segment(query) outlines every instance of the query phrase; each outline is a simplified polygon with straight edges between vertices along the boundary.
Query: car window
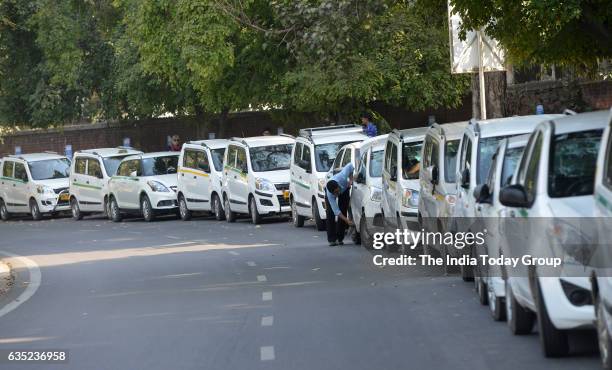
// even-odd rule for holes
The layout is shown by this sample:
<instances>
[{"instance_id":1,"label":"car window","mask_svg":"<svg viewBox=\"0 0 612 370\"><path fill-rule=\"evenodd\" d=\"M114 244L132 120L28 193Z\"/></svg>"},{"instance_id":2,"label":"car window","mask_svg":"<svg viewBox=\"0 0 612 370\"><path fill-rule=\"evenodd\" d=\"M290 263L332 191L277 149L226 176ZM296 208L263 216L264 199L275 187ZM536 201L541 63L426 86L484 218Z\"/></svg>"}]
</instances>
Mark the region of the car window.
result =
<instances>
[{"instance_id":1,"label":"car window","mask_svg":"<svg viewBox=\"0 0 612 370\"><path fill-rule=\"evenodd\" d=\"M178 155L173 155L169 156L164 156L148 158L142 158L142 176L156 176L170 174L176 174L178 165Z\"/></svg>"},{"instance_id":2,"label":"car window","mask_svg":"<svg viewBox=\"0 0 612 370\"><path fill-rule=\"evenodd\" d=\"M605 171L603 180L606 187L612 190L612 133L608 136L607 151L604 161L604 171Z\"/></svg>"},{"instance_id":3,"label":"car window","mask_svg":"<svg viewBox=\"0 0 612 370\"><path fill-rule=\"evenodd\" d=\"M246 151L245 149L240 147L236 147L236 167L244 172L248 172L247 159L246 155Z\"/></svg>"},{"instance_id":4,"label":"car window","mask_svg":"<svg viewBox=\"0 0 612 370\"><path fill-rule=\"evenodd\" d=\"M384 152L382 149L377 151L372 151L370 155L369 162L369 167L370 177L378 178L382 176L382 169Z\"/></svg>"},{"instance_id":5,"label":"car window","mask_svg":"<svg viewBox=\"0 0 612 370\"><path fill-rule=\"evenodd\" d=\"M206 153L202 150L198 150L197 152L196 150L196 169L203 171L207 173L210 173L210 165L208 157Z\"/></svg>"},{"instance_id":6,"label":"car window","mask_svg":"<svg viewBox=\"0 0 612 370\"><path fill-rule=\"evenodd\" d=\"M456 180L456 173L457 157L459 149L460 140L450 140L445 142L444 151L444 178L447 183L454 183ZM438 145L435 145L436 151L438 150Z\"/></svg>"},{"instance_id":7,"label":"car window","mask_svg":"<svg viewBox=\"0 0 612 370\"><path fill-rule=\"evenodd\" d=\"M501 140L507 138L507 136L496 136L498 137L481 138L479 141L479 149L477 161L477 185L483 184L488 174L491 163L491 159L496 150L498 145Z\"/></svg>"},{"instance_id":8,"label":"car window","mask_svg":"<svg viewBox=\"0 0 612 370\"><path fill-rule=\"evenodd\" d=\"M88 175L94 177L99 178L103 178L103 174L101 169L100 162L96 159L90 158L88 161L88 167L87 171Z\"/></svg>"},{"instance_id":9,"label":"car window","mask_svg":"<svg viewBox=\"0 0 612 370\"><path fill-rule=\"evenodd\" d=\"M350 142L342 142L340 143L332 143L315 145L315 162L316 168L318 172L325 172L329 171L332 166L340 150L343 146L352 143Z\"/></svg>"},{"instance_id":10,"label":"car window","mask_svg":"<svg viewBox=\"0 0 612 370\"><path fill-rule=\"evenodd\" d=\"M27 182L28 178L28 177L24 163L20 163L16 162L14 166L14 178L17 179Z\"/></svg>"},{"instance_id":11,"label":"car window","mask_svg":"<svg viewBox=\"0 0 612 370\"><path fill-rule=\"evenodd\" d=\"M69 177L70 167L70 161L66 158L62 158L58 159L54 159L28 162L29 169L33 180L41 180L54 179L65 178Z\"/></svg>"},{"instance_id":12,"label":"car window","mask_svg":"<svg viewBox=\"0 0 612 370\"><path fill-rule=\"evenodd\" d=\"M550 161L548 177L548 192L550 197L567 197L587 195L593 194L594 186L594 179L599 148L601 140L602 130L593 130L588 131L556 135L551 145L550 152Z\"/></svg>"},{"instance_id":13,"label":"car window","mask_svg":"<svg viewBox=\"0 0 612 370\"><path fill-rule=\"evenodd\" d=\"M334 172L338 172L339 171L341 167L341 163L344 156L345 151L343 148L337 155L334 161L332 168Z\"/></svg>"},{"instance_id":14,"label":"car window","mask_svg":"<svg viewBox=\"0 0 612 370\"><path fill-rule=\"evenodd\" d=\"M538 133L534 143L533 147L525 173L524 184L523 184L527 194L527 199L529 203L534 203L537 190L537 178L542 146L543 139L541 133Z\"/></svg>"},{"instance_id":15,"label":"car window","mask_svg":"<svg viewBox=\"0 0 612 370\"><path fill-rule=\"evenodd\" d=\"M392 142L390 141L388 141L386 145L384 157L384 169L388 172L390 173L390 159Z\"/></svg>"},{"instance_id":16,"label":"car window","mask_svg":"<svg viewBox=\"0 0 612 370\"><path fill-rule=\"evenodd\" d=\"M140 174L140 161L136 159L133 160L130 160L122 162L118 169L117 174L120 176L124 176L129 177L135 171L138 177Z\"/></svg>"},{"instance_id":17,"label":"car window","mask_svg":"<svg viewBox=\"0 0 612 370\"><path fill-rule=\"evenodd\" d=\"M224 148L219 148L215 149L212 149L211 152L212 160L215 170L219 172L222 171L223 167L223 157L225 153L226 149Z\"/></svg>"},{"instance_id":18,"label":"car window","mask_svg":"<svg viewBox=\"0 0 612 370\"><path fill-rule=\"evenodd\" d=\"M517 165L524 148L522 147L517 147L515 148L510 148L506 149L502 166L502 170L500 182L500 188L510 184Z\"/></svg>"},{"instance_id":19,"label":"car window","mask_svg":"<svg viewBox=\"0 0 612 370\"><path fill-rule=\"evenodd\" d=\"M232 145L228 146L228 147L226 155L227 159L225 164L233 168L237 167L236 166L236 146Z\"/></svg>"},{"instance_id":20,"label":"car window","mask_svg":"<svg viewBox=\"0 0 612 370\"><path fill-rule=\"evenodd\" d=\"M74 166L76 175L77 174L86 174L86 170L87 158L81 157L80 157L75 160L75 166Z\"/></svg>"},{"instance_id":21,"label":"car window","mask_svg":"<svg viewBox=\"0 0 612 370\"><path fill-rule=\"evenodd\" d=\"M411 142L409 143L403 143L402 148L402 175L404 179L419 179L419 173L423 146L423 142Z\"/></svg>"},{"instance_id":22,"label":"car window","mask_svg":"<svg viewBox=\"0 0 612 370\"><path fill-rule=\"evenodd\" d=\"M463 173L463 170L467 169L471 169L471 165L472 149L472 144L471 139L466 134L463 139L462 146L461 164L460 169Z\"/></svg>"},{"instance_id":23,"label":"car window","mask_svg":"<svg viewBox=\"0 0 612 370\"><path fill-rule=\"evenodd\" d=\"M184 153L182 166L186 168L195 169L197 168L197 151L193 150L185 150Z\"/></svg>"},{"instance_id":24,"label":"car window","mask_svg":"<svg viewBox=\"0 0 612 370\"><path fill-rule=\"evenodd\" d=\"M253 171L258 172L285 170L290 168L291 154L293 148L293 144L279 144L281 145L276 145L253 147L249 149L251 164Z\"/></svg>"},{"instance_id":25,"label":"car window","mask_svg":"<svg viewBox=\"0 0 612 370\"><path fill-rule=\"evenodd\" d=\"M307 145L303 145L302 157L301 157L304 162L305 166L303 167L306 171L310 171L312 168L311 148Z\"/></svg>"},{"instance_id":26,"label":"car window","mask_svg":"<svg viewBox=\"0 0 612 370\"><path fill-rule=\"evenodd\" d=\"M350 149L346 149L341 163L341 168L343 168L350 163L351 163L352 155L352 150Z\"/></svg>"},{"instance_id":27,"label":"car window","mask_svg":"<svg viewBox=\"0 0 612 370\"><path fill-rule=\"evenodd\" d=\"M396 143L392 143L391 148L389 159L390 167L389 165L390 172L392 175L396 175L397 171L397 145L394 144ZM393 173L394 171L395 169L395 173Z\"/></svg>"},{"instance_id":28,"label":"car window","mask_svg":"<svg viewBox=\"0 0 612 370\"><path fill-rule=\"evenodd\" d=\"M367 170L367 162L366 164L367 157L367 153L368 152L364 153L363 154L359 161L359 169L358 173L365 179L366 178Z\"/></svg>"},{"instance_id":29,"label":"car window","mask_svg":"<svg viewBox=\"0 0 612 370\"><path fill-rule=\"evenodd\" d=\"M496 165L499 153L500 152L495 152L492 157L490 166L486 182L485 181L492 194L495 188L496 172Z\"/></svg>"},{"instance_id":30,"label":"car window","mask_svg":"<svg viewBox=\"0 0 612 370\"><path fill-rule=\"evenodd\" d=\"M103 161L105 169L107 176L112 176L116 174L117 170L118 167L121 162L126 156L122 156L116 156L104 158Z\"/></svg>"},{"instance_id":31,"label":"car window","mask_svg":"<svg viewBox=\"0 0 612 370\"><path fill-rule=\"evenodd\" d=\"M13 176L14 161L5 161L3 166L3 170L2 175L5 177L12 178Z\"/></svg>"},{"instance_id":32,"label":"car window","mask_svg":"<svg viewBox=\"0 0 612 370\"><path fill-rule=\"evenodd\" d=\"M432 140L430 136L427 136L424 141L423 153L423 157L421 162L422 164L421 165L425 168L429 167L431 164L431 157L430 159L431 151L431 147L432 143L431 140Z\"/></svg>"},{"instance_id":33,"label":"car window","mask_svg":"<svg viewBox=\"0 0 612 370\"><path fill-rule=\"evenodd\" d=\"M303 144L299 142L298 141L295 145L294 149L293 158L293 163L298 166L299 166L300 160L301 160Z\"/></svg>"}]
</instances>

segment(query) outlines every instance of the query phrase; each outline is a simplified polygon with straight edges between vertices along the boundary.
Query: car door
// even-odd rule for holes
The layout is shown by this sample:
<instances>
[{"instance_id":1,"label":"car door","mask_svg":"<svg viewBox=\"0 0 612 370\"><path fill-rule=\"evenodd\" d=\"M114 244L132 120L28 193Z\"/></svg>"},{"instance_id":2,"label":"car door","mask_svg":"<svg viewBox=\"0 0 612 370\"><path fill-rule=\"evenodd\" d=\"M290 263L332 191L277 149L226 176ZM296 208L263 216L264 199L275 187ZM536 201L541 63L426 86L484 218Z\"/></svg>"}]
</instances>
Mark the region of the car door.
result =
<instances>
[{"instance_id":1,"label":"car door","mask_svg":"<svg viewBox=\"0 0 612 370\"><path fill-rule=\"evenodd\" d=\"M358 174L354 177L353 186L350 202L353 219L357 225L359 225L361 213L363 202L365 196L369 196L369 189L367 183L367 167L368 150L362 154L362 156L359 161L359 166L356 173Z\"/></svg>"},{"instance_id":2,"label":"car door","mask_svg":"<svg viewBox=\"0 0 612 370\"><path fill-rule=\"evenodd\" d=\"M187 200L190 208L197 210L202 210L209 209L210 199L209 193L211 167L212 163L209 158L206 152L198 149L193 151L195 158L192 175L192 187L189 192L191 194L191 198Z\"/></svg>"},{"instance_id":3,"label":"car door","mask_svg":"<svg viewBox=\"0 0 612 370\"><path fill-rule=\"evenodd\" d=\"M14 180L13 179L14 161L6 160L3 162L2 177L0 183L3 198L8 211L11 212L15 212L16 210L14 200L13 184Z\"/></svg>"},{"instance_id":4,"label":"car door","mask_svg":"<svg viewBox=\"0 0 612 370\"><path fill-rule=\"evenodd\" d=\"M400 227L397 223L397 215L399 210L397 209L398 203L402 200L401 188L398 184L398 145L394 142L390 142L389 165L388 190L387 188L388 196L388 209L389 213L385 215L396 227Z\"/></svg>"},{"instance_id":5,"label":"car door","mask_svg":"<svg viewBox=\"0 0 612 370\"><path fill-rule=\"evenodd\" d=\"M437 162L433 162L433 153L434 149L437 150L438 144L431 136L427 136L423 147L422 164L422 168L420 172L420 201L422 205L420 209L422 225L426 230L433 230L434 224L431 219L437 216L433 211L435 210L435 197L434 193L435 189L435 185L432 178Z\"/></svg>"},{"instance_id":6,"label":"car door","mask_svg":"<svg viewBox=\"0 0 612 370\"><path fill-rule=\"evenodd\" d=\"M17 211L27 211L28 209L29 199L30 195L28 187L28 181L29 183L28 175L24 162L14 162L14 177L13 187L14 201Z\"/></svg>"},{"instance_id":7,"label":"car door","mask_svg":"<svg viewBox=\"0 0 612 370\"><path fill-rule=\"evenodd\" d=\"M292 163L290 173L291 178L290 179L291 182L290 187L292 190L292 194L293 200L296 204L299 212L302 204L303 206L305 197L304 192L305 180L307 173L303 162L302 161L302 154L304 146L301 142L296 142L293 150Z\"/></svg>"},{"instance_id":8,"label":"car door","mask_svg":"<svg viewBox=\"0 0 612 370\"><path fill-rule=\"evenodd\" d=\"M457 217L456 221L460 223L460 227L459 230L467 230L463 217L466 216L466 210L469 201L468 196L471 196L462 183L463 178L462 174L466 171L472 172L471 164L472 154L472 140L466 133L463 137L461 145L461 155L456 177L457 199L457 203L455 209L455 214Z\"/></svg>"},{"instance_id":9,"label":"car door","mask_svg":"<svg viewBox=\"0 0 612 370\"><path fill-rule=\"evenodd\" d=\"M249 192L248 178L249 170L246 147L238 146L236 149L236 166L237 170L235 173L234 181L232 183L234 187L233 192L234 200L236 207L235 209L240 212L248 212L248 204L247 204Z\"/></svg>"},{"instance_id":10,"label":"car door","mask_svg":"<svg viewBox=\"0 0 612 370\"><path fill-rule=\"evenodd\" d=\"M103 211L103 199L104 175L102 171L102 166L99 158L89 157L87 161L87 176L83 190L86 195L86 198L88 203L86 208L83 209L90 211Z\"/></svg>"},{"instance_id":11,"label":"car door","mask_svg":"<svg viewBox=\"0 0 612 370\"><path fill-rule=\"evenodd\" d=\"M139 209L139 180L138 176L140 173L140 160L134 158L133 160L123 161L119 168L117 177L113 179L115 191L115 195L120 208L135 209Z\"/></svg>"},{"instance_id":12,"label":"car door","mask_svg":"<svg viewBox=\"0 0 612 370\"><path fill-rule=\"evenodd\" d=\"M383 187L382 209L385 216L389 215L390 211L389 204L393 196L390 193L390 158L391 148L392 144L391 141L387 141L384 154L383 163L382 188Z\"/></svg>"},{"instance_id":13,"label":"car door","mask_svg":"<svg viewBox=\"0 0 612 370\"><path fill-rule=\"evenodd\" d=\"M340 172L342 168L342 164L344 156L346 149L342 148L338 153L335 158L331 168L326 175L326 179L328 182L330 178Z\"/></svg>"},{"instance_id":14,"label":"car door","mask_svg":"<svg viewBox=\"0 0 612 370\"><path fill-rule=\"evenodd\" d=\"M196 170L197 164L197 152L192 149L185 149L182 155L182 159L179 171L179 181L181 185L181 190L190 210L198 207L197 196L197 178L200 173Z\"/></svg>"}]
</instances>

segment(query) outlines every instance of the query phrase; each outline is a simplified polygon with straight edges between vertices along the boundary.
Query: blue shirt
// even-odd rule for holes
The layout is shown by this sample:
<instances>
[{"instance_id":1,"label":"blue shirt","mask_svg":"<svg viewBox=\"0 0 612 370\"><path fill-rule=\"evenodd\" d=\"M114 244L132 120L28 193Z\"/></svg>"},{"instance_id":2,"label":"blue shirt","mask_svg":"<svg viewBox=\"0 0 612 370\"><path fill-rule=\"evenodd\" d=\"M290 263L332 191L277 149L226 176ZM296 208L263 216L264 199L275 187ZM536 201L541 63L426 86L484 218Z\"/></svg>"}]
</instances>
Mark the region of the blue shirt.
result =
<instances>
[{"instance_id":1,"label":"blue shirt","mask_svg":"<svg viewBox=\"0 0 612 370\"><path fill-rule=\"evenodd\" d=\"M373 137L377 136L377 128L375 124L371 122L368 122L366 126L363 127L363 132L369 137Z\"/></svg>"},{"instance_id":2,"label":"blue shirt","mask_svg":"<svg viewBox=\"0 0 612 370\"><path fill-rule=\"evenodd\" d=\"M349 163L338 173L332 177L329 181L333 180L337 182L340 188L340 193L342 193L348 189L349 183L349 176L353 175L354 169L354 165L351 163ZM340 214L340 211L337 198L333 193L329 192L326 187L325 191L334 215L337 216Z\"/></svg>"}]
</instances>

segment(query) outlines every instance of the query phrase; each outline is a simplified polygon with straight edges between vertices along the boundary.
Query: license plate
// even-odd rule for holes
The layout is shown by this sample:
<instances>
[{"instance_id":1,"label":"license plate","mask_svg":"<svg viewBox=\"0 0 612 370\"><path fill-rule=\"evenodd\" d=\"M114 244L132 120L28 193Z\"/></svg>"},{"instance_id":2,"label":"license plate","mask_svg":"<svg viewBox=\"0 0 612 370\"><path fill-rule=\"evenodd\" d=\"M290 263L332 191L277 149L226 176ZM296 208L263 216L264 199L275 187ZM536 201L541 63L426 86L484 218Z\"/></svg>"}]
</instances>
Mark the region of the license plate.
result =
<instances>
[{"instance_id":1,"label":"license plate","mask_svg":"<svg viewBox=\"0 0 612 370\"><path fill-rule=\"evenodd\" d=\"M70 197L70 195L68 194L62 194L59 196L59 200L62 201L69 201Z\"/></svg>"},{"instance_id":2,"label":"license plate","mask_svg":"<svg viewBox=\"0 0 612 370\"><path fill-rule=\"evenodd\" d=\"M290 194L289 190L284 190L283 195L284 199L288 199L287 200L290 198Z\"/></svg>"}]
</instances>

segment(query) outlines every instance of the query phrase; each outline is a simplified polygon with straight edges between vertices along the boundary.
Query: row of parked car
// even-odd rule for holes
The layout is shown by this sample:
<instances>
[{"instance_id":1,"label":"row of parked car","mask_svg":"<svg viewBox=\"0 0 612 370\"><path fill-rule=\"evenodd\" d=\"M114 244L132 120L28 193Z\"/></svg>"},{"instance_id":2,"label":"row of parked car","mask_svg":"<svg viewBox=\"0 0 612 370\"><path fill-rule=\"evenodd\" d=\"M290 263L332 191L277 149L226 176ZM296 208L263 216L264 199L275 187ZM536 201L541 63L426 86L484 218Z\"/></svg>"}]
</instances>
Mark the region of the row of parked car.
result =
<instances>
[{"instance_id":1,"label":"row of parked car","mask_svg":"<svg viewBox=\"0 0 612 370\"><path fill-rule=\"evenodd\" d=\"M360 126L346 125L301 129L297 137L286 135L194 141L184 144L181 153L168 152L146 153L123 147L77 151L71 159L52 153L23 154L5 157L0 162L0 215L5 221L15 214L29 213L34 220L68 210L79 221L84 215L103 212L116 223L129 215L138 215L151 222L160 214L174 213L188 221L194 213L209 212L218 220L233 222L240 216L248 216L257 225L265 217L291 214L294 227L301 227L311 218L318 230L325 230L325 188L327 180L350 162L355 166L349 213L356 226L354 241L372 249L372 235L379 230L411 229L446 233L472 230L475 219L498 224L489 226L485 244L479 247L456 249L444 244L424 246L426 253L457 256L461 254L499 256L513 254L518 236L523 245L546 245L555 243L555 235L535 227L515 233L503 229L503 218L540 219L596 217L606 219L612 215L612 154L610 113L605 111L577 114L569 111L563 114L538 115L432 125L428 127L393 131L389 134L368 139ZM465 266L461 268L462 279L474 282L481 303L488 304L495 320L506 320L513 334L531 333L536 321L545 356L561 356L569 353L568 330L597 328L602 360L606 368L611 368L612 283L606 263L581 276L542 274L536 267L518 275L490 268ZM598 240L605 241L611 230L610 222L602 222L596 231ZM605 247L597 256L607 259Z\"/></svg>"}]
</instances>

